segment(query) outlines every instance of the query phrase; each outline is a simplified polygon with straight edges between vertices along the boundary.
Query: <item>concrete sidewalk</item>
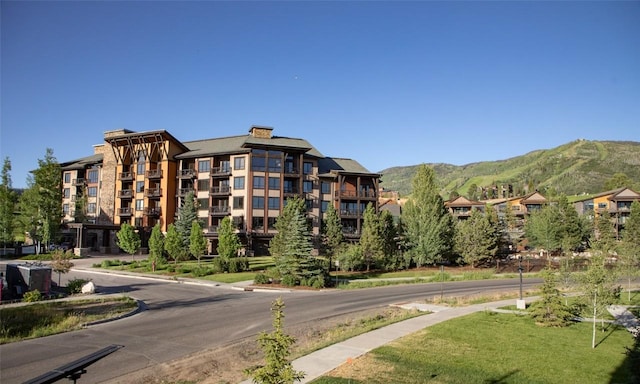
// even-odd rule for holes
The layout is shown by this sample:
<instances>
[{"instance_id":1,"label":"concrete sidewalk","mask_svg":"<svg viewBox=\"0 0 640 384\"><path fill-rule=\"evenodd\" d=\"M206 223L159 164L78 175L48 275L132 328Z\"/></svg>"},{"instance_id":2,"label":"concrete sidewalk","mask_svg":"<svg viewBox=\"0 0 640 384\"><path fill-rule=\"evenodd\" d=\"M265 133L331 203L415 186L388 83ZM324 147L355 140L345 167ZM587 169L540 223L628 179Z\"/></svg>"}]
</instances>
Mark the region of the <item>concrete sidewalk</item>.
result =
<instances>
[{"instance_id":1,"label":"concrete sidewalk","mask_svg":"<svg viewBox=\"0 0 640 384\"><path fill-rule=\"evenodd\" d=\"M293 361L292 365L295 370L305 372L305 377L300 383L307 383L314 380L332 370L349 361L365 354L374 349L400 338L419 331L427 327L458 317L485 310L493 310L504 306L515 305L515 299L479 304L462 307L447 307L416 303L405 303L396 305L408 309L416 309L431 313L416 317L375 330L332 345L304 356ZM240 384L251 384L253 380L247 379ZM537 298L525 298L528 304Z\"/></svg>"}]
</instances>

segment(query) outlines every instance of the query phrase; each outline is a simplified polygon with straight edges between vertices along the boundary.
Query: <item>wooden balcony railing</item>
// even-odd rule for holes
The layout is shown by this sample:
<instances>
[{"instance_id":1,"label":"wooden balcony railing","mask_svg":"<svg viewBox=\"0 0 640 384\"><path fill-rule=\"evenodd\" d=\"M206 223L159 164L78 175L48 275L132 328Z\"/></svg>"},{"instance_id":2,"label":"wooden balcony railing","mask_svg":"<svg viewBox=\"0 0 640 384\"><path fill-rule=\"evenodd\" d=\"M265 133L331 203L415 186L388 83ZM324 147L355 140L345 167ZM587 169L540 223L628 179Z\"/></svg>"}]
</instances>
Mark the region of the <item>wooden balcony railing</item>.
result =
<instances>
[{"instance_id":1,"label":"wooden balcony railing","mask_svg":"<svg viewBox=\"0 0 640 384\"><path fill-rule=\"evenodd\" d=\"M131 189L125 189L123 190L118 190L118 192L117 194L119 198L130 199L133 197L133 190Z\"/></svg>"},{"instance_id":2,"label":"wooden balcony railing","mask_svg":"<svg viewBox=\"0 0 640 384\"><path fill-rule=\"evenodd\" d=\"M162 169L155 169L151 170L147 170L145 173L145 177L151 179L153 179L162 178L163 172L162 174Z\"/></svg>"}]
</instances>

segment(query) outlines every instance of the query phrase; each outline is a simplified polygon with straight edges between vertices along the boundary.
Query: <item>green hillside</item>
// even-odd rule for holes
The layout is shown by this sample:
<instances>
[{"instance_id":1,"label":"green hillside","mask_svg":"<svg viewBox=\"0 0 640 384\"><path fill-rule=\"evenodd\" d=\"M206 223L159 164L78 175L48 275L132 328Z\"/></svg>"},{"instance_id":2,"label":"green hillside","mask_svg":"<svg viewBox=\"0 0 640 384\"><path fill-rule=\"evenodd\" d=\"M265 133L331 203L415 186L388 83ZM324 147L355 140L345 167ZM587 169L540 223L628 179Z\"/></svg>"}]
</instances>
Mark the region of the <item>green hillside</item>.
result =
<instances>
[{"instance_id":1,"label":"green hillside","mask_svg":"<svg viewBox=\"0 0 640 384\"><path fill-rule=\"evenodd\" d=\"M479 162L460 166L438 163L428 165L434 168L442 187L442 195L448 197L453 191L466 196L470 186L474 184L479 187L501 186L511 184L516 194L523 194L536 189L542 191L551 188L567 195L598 193L604 191L604 184L616 173L623 173L634 182L631 188L640 186L640 142L604 141L577 140L550 150L538 150L516 157L504 160ZM388 168L382 171L382 186L386 189L399 191L402 197L411 194L411 182L418 165L410 166Z\"/></svg>"}]
</instances>

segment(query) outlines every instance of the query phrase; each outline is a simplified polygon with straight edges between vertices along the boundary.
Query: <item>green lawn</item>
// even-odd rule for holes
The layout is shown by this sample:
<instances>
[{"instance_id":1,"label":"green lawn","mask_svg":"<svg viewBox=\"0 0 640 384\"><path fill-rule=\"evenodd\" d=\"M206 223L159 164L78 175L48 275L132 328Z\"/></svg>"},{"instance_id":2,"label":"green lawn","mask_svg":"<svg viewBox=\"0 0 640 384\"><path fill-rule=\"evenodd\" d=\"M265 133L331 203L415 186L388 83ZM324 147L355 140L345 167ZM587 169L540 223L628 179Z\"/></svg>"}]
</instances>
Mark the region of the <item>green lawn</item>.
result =
<instances>
[{"instance_id":1,"label":"green lawn","mask_svg":"<svg viewBox=\"0 0 640 384\"><path fill-rule=\"evenodd\" d=\"M360 373L354 377L332 377L324 376L314 381L315 384L356 383L483 383L631 383L630 374L633 365L626 353L626 348L634 348L634 341L628 330L612 325L597 334L598 345L595 349L591 349L592 323L578 323L566 328L547 328L536 326L530 317L511 314L498 314L490 312L482 312L445 322L374 350L352 364ZM638 370L638 360L634 367Z\"/></svg>"}]
</instances>

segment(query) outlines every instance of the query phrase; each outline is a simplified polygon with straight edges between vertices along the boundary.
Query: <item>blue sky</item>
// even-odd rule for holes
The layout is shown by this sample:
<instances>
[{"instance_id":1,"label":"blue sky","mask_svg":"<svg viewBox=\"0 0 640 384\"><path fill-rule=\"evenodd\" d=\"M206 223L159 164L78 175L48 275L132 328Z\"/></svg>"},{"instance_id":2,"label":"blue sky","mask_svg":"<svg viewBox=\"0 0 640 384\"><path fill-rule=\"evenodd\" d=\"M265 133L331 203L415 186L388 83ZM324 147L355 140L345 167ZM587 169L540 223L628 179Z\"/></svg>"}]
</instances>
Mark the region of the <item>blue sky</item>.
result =
<instances>
[{"instance_id":1,"label":"blue sky","mask_svg":"<svg viewBox=\"0 0 640 384\"><path fill-rule=\"evenodd\" d=\"M11 158L13 187L26 187L27 174L50 147L60 163L93 154L92 145L102 143L104 131L122 128L138 131L165 129L182 141L246 134L251 125L273 126L275 135L304 138L326 156L354 158L373 173L394 166L441 162L462 165L474 162L505 159L539 149L548 149L581 138L592 140L640 140L640 1L280 1L1 1L1 97L0 156Z\"/></svg>"}]
</instances>

